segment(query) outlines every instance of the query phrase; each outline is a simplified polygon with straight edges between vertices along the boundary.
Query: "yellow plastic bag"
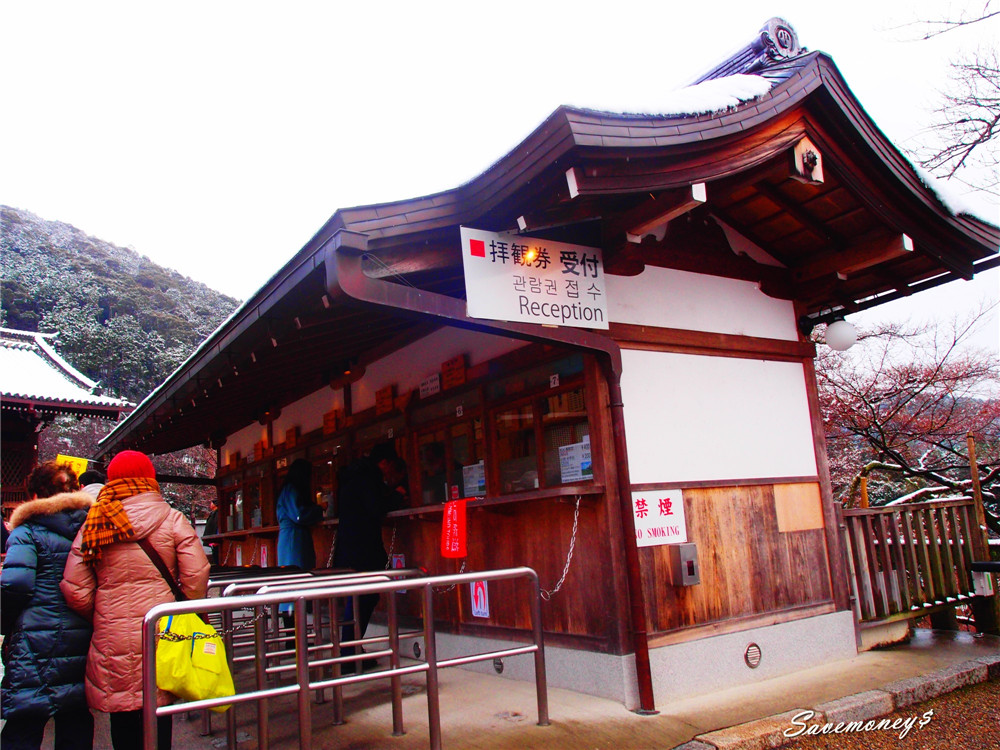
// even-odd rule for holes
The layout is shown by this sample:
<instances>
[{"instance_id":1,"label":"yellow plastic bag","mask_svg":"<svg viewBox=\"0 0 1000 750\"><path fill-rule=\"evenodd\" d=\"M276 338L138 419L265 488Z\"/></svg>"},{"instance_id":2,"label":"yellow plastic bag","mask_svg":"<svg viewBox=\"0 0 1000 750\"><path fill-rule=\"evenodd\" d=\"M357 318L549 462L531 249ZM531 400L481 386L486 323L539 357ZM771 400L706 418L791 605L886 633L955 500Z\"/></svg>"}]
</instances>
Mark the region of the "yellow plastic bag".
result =
<instances>
[{"instance_id":1,"label":"yellow plastic bag","mask_svg":"<svg viewBox=\"0 0 1000 750\"><path fill-rule=\"evenodd\" d=\"M159 634L156 651L156 677L157 687L189 701L231 696L236 693L225 652L224 643L212 625L204 622L195 614L181 614L161 618L158 624ZM225 705L210 709L222 713L231 706Z\"/></svg>"}]
</instances>

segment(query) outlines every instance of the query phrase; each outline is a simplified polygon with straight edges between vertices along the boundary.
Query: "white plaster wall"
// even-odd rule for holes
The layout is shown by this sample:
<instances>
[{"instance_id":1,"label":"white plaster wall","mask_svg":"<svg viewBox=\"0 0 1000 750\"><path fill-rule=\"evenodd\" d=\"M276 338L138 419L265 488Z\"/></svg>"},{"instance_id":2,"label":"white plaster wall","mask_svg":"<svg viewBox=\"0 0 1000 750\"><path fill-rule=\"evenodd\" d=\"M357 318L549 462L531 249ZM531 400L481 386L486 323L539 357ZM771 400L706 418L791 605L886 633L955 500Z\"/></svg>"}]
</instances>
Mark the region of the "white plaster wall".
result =
<instances>
[{"instance_id":1,"label":"white plaster wall","mask_svg":"<svg viewBox=\"0 0 1000 750\"><path fill-rule=\"evenodd\" d=\"M304 434L322 427L324 414L336 408L342 408L344 404L342 389L333 389L325 387L283 408L278 418L274 420L273 429L274 442L278 443L283 442L287 430L296 426L300 427L300 433Z\"/></svg>"},{"instance_id":2,"label":"white plaster wall","mask_svg":"<svg viewBox=\"0 0 1000 750\"><path fill-rule=\"evenodd\" d=\"M393 353L368 367L365 376L352 386L352 408L356 413L375 405L375 395L378 390L392 383L397 384L397 393L403 393L417 388L424 379L436 372L440 372L442 363L460 354L467 354L467 364L471 366L499 356L526 345L524 341L455 328L443 328Z\"/></svg>"},{"instance_id":3,"label":"white plaster wall","mask_svg":"<svg viewBox=\"0 0 1000 750\"><path fill-rule=\"evenodd\" d=\"M622 384L630 476L633 483L700 481L816 475L817 471L803 367L798 363L792 363L631 350L624 350Z\"/></svg>"},{"instance_id":4,"label":"white plaster wall","mask_svg":"<svg viewBox=\"0 0 1000 750\"><path fill-rule=\"evenodd\" d=\"M227 464L233 453L239 452L243 458L253 455L253 448L254 444L266 438L266 427L255 421L242 429L228 436L222 450L222 465Z\"/></svg>"},{"instance_id":5,"label":"white plaster wall","mask_svg":"<svg viewBox=\"0 0 1000 750\"><path fill-rule=\"evenodd\" d=\"M397 394L416 389L425 378L440 370L442 363L460 354L466 354L469 367L494 358L526 345L524 341L454 328L444 328L412 343L368 367L364 377L352 385L352 408L356 413L375 405L375 392L391 383L397 384ZM286 429L299 425L303 434L322 426L323 415L330 410L344 406L341 391L324 387L282 408L281 415L274 421L273 432L275 442L283 442ZM223 449L223 463L227 462L230 454L238 451L245 457L252 454L254 444L266 437L266 429L255 422L228 436Z\"/></svg>"},{"instance_id":6,"label":"white plaster wall","mask_svg":"<svg viewBox=\"0 0 1000 750\"><path fill-rule=\"evenodd\" d=\"M791 301L771 298L761 292L756 283L647 266L643 273L633 277L606 276L609 319L614 322L797 341L796 318Z\"/></svg>"}]
</instances>

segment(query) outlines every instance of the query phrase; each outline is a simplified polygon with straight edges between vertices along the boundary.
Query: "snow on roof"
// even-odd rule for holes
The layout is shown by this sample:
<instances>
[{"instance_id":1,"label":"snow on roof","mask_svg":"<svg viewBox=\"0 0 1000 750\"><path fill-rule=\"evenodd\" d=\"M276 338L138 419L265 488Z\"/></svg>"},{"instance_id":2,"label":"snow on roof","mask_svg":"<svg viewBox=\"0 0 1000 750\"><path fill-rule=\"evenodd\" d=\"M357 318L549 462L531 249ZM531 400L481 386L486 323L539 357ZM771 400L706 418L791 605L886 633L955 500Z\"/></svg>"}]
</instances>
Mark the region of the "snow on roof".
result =
<instances>
[{"instance_id":1,"label":"snow on roof","mask_svg":"<svg viewBox=\"0 0 1000 750\"><path fill-rule=\"evenodd\" d=\"M693 116L725 111L736 107L741 104L767 94L773 84L760 75L737 74L721 78L707 80L700 83L671 91L650 101L638 109L635 101L628 102L615 111L630 113L666 116ZM609 105L614 109L614 103L604 100L601 107L582 107L599 111L609 111Z\"/></svg>"},{"instance_id":2,"label":"snow on roof","mask_svg":"<svg viewBox=\"0 0 1000 750\"><path fill-rule=\"evenodd\" d=\"M927 170L910 160L911 164L925 186L934 193L945 207L955 216L963 214L975 217L994 225L998 224L998 212L995 205L991 208L981 206L973 197L963 194L957 185L944 178L937 177Z\"/></svg>"},{"instance_id":3,"label":"snow on roof","mask_svg":"<svg viewBox=\"0 0 1000 750\"><path fill-rule=\"evenodd\" d=\"M42 334L0 328L0 397L11 399L17 398L41 402L58 402L90 407L107 407L111 409L117 409L130 405L126 401L93 393L98 385L81 373L55 352Z\"/></svg>"}]
</instances>

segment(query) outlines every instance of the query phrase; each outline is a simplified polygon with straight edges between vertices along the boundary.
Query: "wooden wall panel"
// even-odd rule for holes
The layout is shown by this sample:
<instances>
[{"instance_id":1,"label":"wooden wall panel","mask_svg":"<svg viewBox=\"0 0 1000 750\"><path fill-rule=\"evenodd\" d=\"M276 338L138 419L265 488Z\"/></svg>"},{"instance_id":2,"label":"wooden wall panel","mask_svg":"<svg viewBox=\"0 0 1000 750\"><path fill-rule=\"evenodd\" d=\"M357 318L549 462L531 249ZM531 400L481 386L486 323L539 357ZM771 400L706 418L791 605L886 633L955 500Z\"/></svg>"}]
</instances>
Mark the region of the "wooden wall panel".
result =
<instances>
[{"instance_id":1,"label":"wooden wall panel","mask_svg":"<svg viewBox=\"0 0 1000 750\"><path fill-rule=\"evenodd\" d=\"M640 550L650 633L661 633L778 613L828 602L832 595L823 528L791 531L780 531L773 485L693 489L683 491L689 541L697 544L702 583L688 587L670 586L665 547L647 547Z\"/></svg>"},{"instance_id":2,"label":"wooden wall panel","mask_svg":"<svg viewBox=\"0 0 1000 750\"><path fill-rule=\"evenodd\" d=\"M529 566L537 571L542 589L553 589L563 572L572 534L575 501L571 500L543 499L489 509L470 509L468 516L468 553L466 571ZM608 536L597 531L601 523L600 501L594 497L582 499L573 561L560 591L542 603L543 627L547 633L579 636L605 641L610 649L619 626L614 593L615 578L608 574L610 555ZM435 594L436 619L444 629L455 631L486 628L527 629L531 626L527 583L513 581L490 582L489 590L491 618L472 617L468 585ZM432 576L458 572L462 560L448 560L440 556L441 514L436 512L419 520L414 517L397 518L395 552L405 554L407 567L424 567ZM421 598L412 594L400 598L400 614L418 616L421 611ZM387 529L384 536L388 548L392 529Z\"/></svg>"}]
</instances>

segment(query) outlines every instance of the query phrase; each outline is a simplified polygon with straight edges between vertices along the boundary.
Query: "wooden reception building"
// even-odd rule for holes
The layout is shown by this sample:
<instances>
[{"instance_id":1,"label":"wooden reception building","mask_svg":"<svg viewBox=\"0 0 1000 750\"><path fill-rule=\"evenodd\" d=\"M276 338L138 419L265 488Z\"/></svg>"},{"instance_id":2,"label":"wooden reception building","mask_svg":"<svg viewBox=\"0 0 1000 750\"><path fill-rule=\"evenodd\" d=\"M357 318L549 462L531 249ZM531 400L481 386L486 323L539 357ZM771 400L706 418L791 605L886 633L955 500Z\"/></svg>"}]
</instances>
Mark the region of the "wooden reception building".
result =
<instances>
[{"instance_id":1,"label":"wooden reception building","mask_svg":"<svg viewBox=\"0 0 1000 750\"><path fill-rule=\"evenodd\" d=\"M974 217L953 212L870 120L828 55L803 49L788 24L773 18L745 48L704 76L688 94L705 105L688 114L621 114L562 107L478 178L452 190L411 200L338 210L288 263L101 443L103 453L133 448L158 454L205 442L218 448L222 557L227 564L275 565L275 493L294 458L313 462L315 495L329 510L313 537L319 560L327 560L337 520L336 469L380 441L392 440L409 467L410 507L390 513L383 532L387 549L433 574L530 565L550 593L543 610L550 683L615 698L640 708L853 655L857 644L837 512L830 490L809 333L816 325L997 265L1000 229ZM439 651L458 651L472 643L524 639L528 609L498 584L489 617L474 616L467 589L438 593ZM515 270L506 282L524 317L476 314L484 298L468 294L470 262L499 259ZM440 556L443 502L468 497L468 556L462 561ZM578 279L579 308L548 304L537 250L547 251L563 280ZM530 677L530 660L511 660L503 676Z\"/></svg>"}]
</instances>

